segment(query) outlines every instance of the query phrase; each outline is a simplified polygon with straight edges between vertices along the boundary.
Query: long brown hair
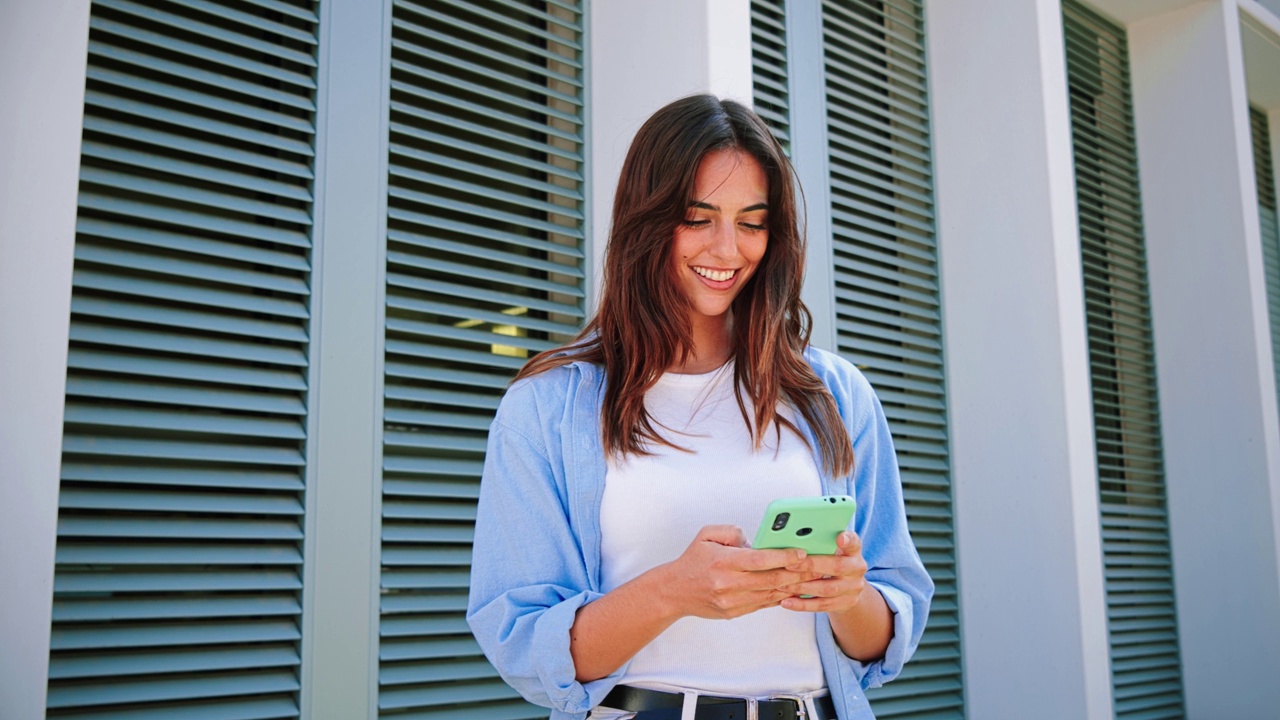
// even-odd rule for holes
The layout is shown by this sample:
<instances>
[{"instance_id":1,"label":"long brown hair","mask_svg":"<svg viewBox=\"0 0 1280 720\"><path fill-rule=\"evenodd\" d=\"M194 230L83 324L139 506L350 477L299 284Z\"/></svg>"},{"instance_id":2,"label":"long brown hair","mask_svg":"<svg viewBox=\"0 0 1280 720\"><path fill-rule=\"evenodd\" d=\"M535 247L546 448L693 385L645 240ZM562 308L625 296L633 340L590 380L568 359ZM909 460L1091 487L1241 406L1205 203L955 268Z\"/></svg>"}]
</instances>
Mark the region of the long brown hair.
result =
<instances>
[{"instance_id":1,"label":"long brown hair","mask_svg":"<svg viewBox=\"0 0 1280 720\"><path fill-rule=\"evenodd\" d=\"M835 477L852 472L853 449L832 397L802 355L810 337L811 315L800 299L806 243L799 226L793 170L780 145L755 112L736 102L698 94L671 103L653 114L638 131L625 159L615 196L599 309L582 333L569 345L534 356L521 370L516 380L580 360L602 365L607 373L601 431L606 454L645 455L648 443L675 446L656 431L644 405L645 394L671 366L686 359L692 348L688 301L678 286L669 258L676 229L684 219L694 191L696 174L703 157L713 150L731 149L749 154L758 162L768 178L768 243L758 268L732 303L736 392L739 407L759 448L769 427L799 430L775 411L780 400L795 408L814 430L825 470ZM755 418L749 417L742 396L743 389L751 397Z\"/></svg>"}]
</instances>

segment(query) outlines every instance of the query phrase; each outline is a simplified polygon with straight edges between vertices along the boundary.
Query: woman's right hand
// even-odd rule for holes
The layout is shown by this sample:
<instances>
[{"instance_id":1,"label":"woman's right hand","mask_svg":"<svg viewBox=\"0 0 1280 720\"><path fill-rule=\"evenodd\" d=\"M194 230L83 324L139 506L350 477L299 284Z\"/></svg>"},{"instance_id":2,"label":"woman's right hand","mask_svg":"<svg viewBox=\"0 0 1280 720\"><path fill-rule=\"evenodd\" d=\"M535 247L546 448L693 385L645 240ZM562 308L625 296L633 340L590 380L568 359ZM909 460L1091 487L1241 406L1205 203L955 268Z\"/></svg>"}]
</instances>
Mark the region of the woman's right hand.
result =
<instances>
[{"instance_id":1,"label":"woman's right hand","mask_svg":"<svg viewBox=\"0 0 1280 720\"><path fill-rule=\"evenodd\" d=\"M790 584L818 579L819 575L787 569L805 560L805 551L797 549L751 550L741 529L730 525L710 525L702 528L679 558L661 567L659 572L663 574L662 593L675 615L717 619L734 618L777 605L792 594L779 589Z\"/></svg>"}]
</instances>

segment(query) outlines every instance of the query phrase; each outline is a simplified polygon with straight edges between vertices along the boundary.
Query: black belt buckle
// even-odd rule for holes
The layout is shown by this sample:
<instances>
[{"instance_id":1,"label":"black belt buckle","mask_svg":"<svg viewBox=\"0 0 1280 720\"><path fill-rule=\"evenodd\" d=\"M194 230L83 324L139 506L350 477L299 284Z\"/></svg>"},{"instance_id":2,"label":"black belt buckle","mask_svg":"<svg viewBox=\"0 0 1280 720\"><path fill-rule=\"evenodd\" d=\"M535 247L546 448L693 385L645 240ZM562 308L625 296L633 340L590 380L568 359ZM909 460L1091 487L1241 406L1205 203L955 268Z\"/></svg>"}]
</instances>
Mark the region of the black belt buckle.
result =
<instances>
[{"instance_id":1,"label":"black belt buckle","mask_svg":"<svg viewBox=\"0 0 1280 720\"><path fill-rule=\"evenodd\" d=\"M769 700L787 700L795 703L796 707L796 712L795 714L796 720L810 720L808 717L807 706L803 697L798 695L782 694L770 696ZM752 720L757 720L757 718L752 718Z\"/></svg>"}]
</instances>

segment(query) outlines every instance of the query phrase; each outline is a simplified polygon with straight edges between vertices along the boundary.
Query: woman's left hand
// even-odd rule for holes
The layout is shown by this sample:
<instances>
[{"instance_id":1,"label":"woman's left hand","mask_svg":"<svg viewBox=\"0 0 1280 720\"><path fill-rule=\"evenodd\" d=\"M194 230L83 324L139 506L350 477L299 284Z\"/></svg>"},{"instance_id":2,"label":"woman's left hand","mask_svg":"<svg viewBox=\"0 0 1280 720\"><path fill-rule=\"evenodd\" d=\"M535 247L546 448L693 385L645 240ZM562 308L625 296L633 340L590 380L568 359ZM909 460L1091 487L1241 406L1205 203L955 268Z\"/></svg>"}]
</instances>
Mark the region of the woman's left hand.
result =
<instances>
[{"instance_id":1,"label":"woman's left hand","mask_svg":"<svg viewBox=\"0 0 1280 720\"><path fill-rule=\"evenodd\" d=\"M794 595L780 602L781 607L794 611L827 613L836 642L847 656L863 662L869 662L883 657L893 636L892 613L880 592L865 579L867 564L863 557L861 541L856 532L846 531L838 535L836 555L809 555L802 561L786 569L795 571L819 573L825 577L778 588Z\"/></svg>"},{"instance_id":2,"label":"woman's left hand","mask_svg":"<svg viewBox=\"0 0 1280 720\"><path fill-rule=\"evenodd\" d=\"M865 581L867 565L862 555L861 539L853 531L843 531L837 538L837 551L835 555L808 555L801 563L787 568L789 570L822 574L823 578L779 588L795 596L782 601L781 606L787 609L797 611L838 613L855 608L868 592L879 596L878 592Z\"/></svg>"}]
</instances>

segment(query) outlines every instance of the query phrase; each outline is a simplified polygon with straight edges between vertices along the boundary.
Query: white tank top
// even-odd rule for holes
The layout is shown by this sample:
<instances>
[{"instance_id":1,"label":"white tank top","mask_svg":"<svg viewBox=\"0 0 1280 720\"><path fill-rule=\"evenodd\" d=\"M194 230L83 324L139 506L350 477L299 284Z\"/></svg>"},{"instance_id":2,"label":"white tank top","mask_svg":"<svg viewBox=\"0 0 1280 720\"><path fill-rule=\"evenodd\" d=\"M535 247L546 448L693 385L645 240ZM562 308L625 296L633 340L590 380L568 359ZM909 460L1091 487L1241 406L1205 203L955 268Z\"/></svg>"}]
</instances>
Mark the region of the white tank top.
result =
<instances>
[{"instance_id":1,"label":"white tank top","mask_svg":"<svg viewBox=\"0 0 1280 720\"><path fill-rule=\"evenodd\" d=\"M701 375L664 374L645 397L646 407L660 433L691 453L664 446L652 448L654 455L609 460L601 509L603 589L607 592L654 567L677 558L705 524L738 525L750 543L768 502L781 497L821 495L821 483L814 457L806 442L793 432L783 430L779 443L771 429L762 448L756 452L733 393L733 362L718 370ZM634 656L621 683L655 689L693 688L707 694L765 697L773 694L815 691L825 686L816 640L814 615L775 607L730 620L683 617ZM794 415L780 406L789 419Z\"/></svg>"}]
</instances>

